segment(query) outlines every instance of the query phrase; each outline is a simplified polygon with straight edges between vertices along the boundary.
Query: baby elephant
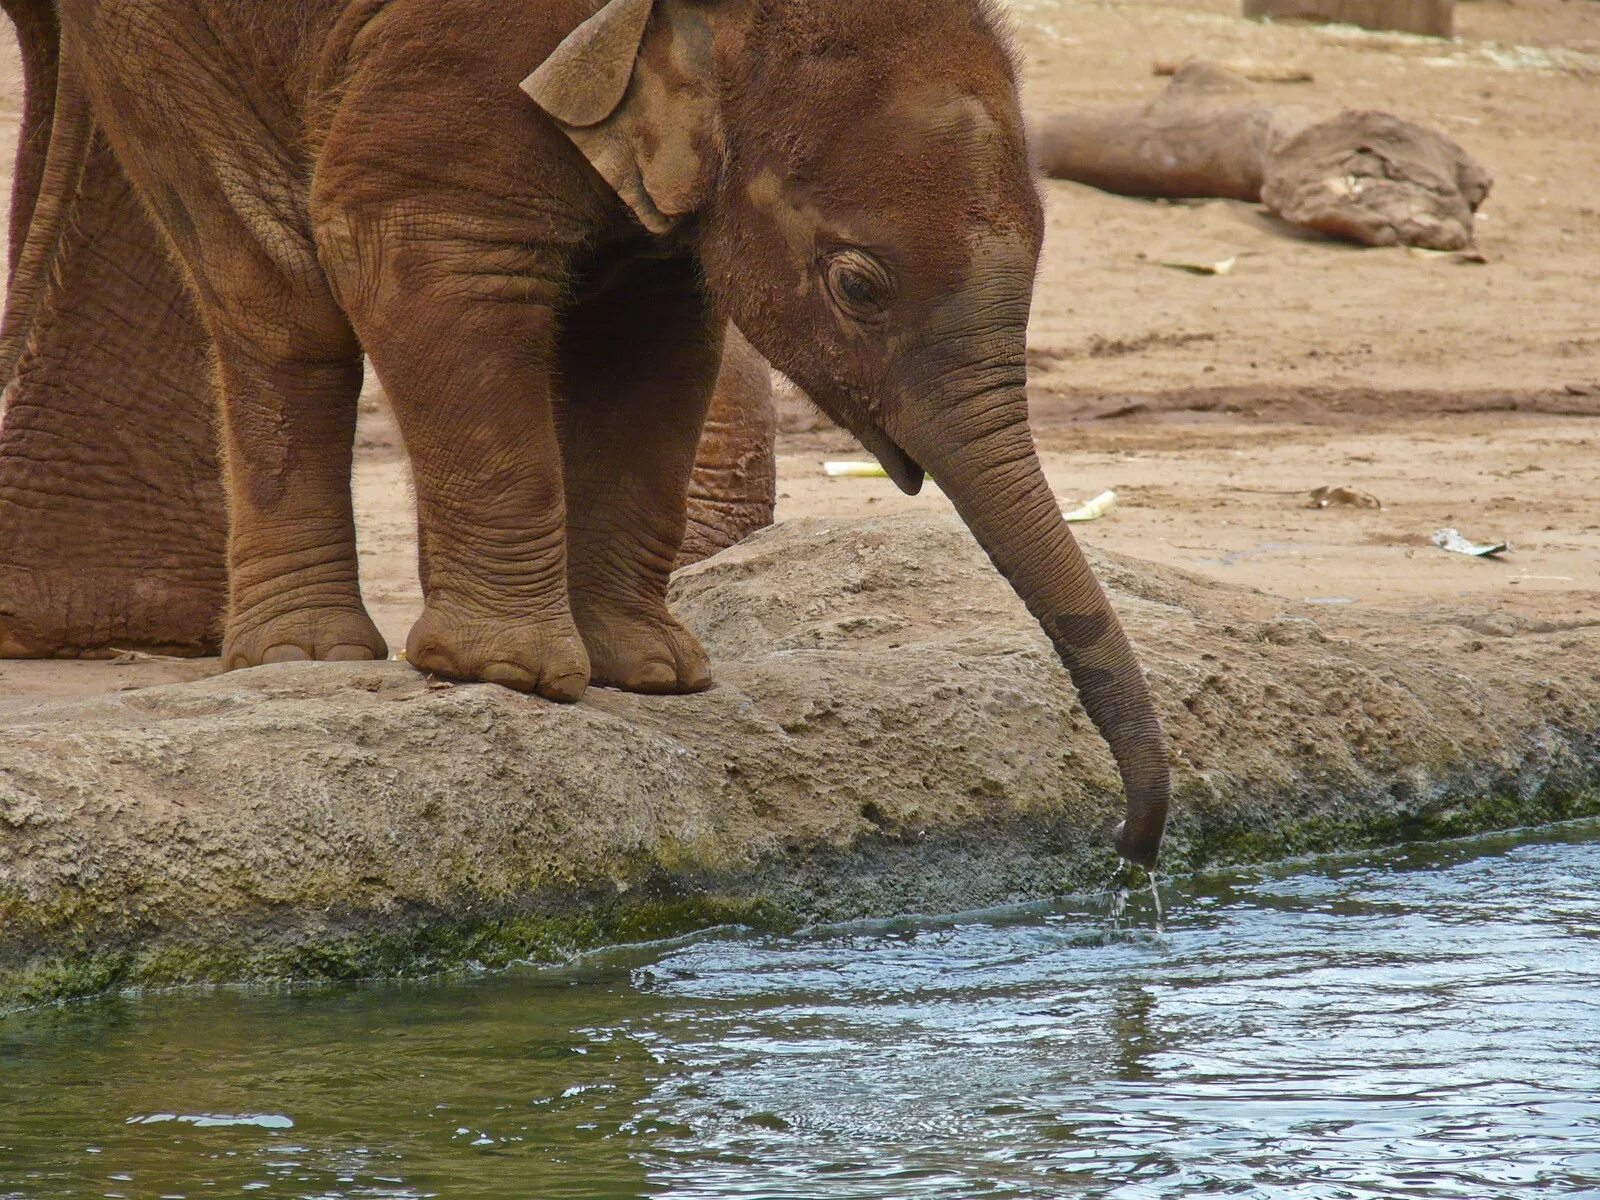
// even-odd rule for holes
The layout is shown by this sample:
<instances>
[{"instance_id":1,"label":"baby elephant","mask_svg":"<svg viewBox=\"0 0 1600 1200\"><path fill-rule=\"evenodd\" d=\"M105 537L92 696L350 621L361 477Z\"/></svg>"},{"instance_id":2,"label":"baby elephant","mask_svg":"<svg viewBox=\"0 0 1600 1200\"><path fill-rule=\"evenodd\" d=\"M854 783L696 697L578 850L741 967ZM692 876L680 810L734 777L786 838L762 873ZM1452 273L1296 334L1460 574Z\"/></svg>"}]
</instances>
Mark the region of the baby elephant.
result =
<instances>
[{"instance_id":1,"label":"baby elephant","mask_svg":"<svg viewBox=\"0 0 1600 1200\"><path fill-rule=\"evenodd\" d=\"M664 603L685 526L685 492L728 321L873 452L908 493L930 472L1048 633L1115 754L1130 798L1118 849L1139 863L1155 862L1171 789L1166 748L1142 670L1040 471L1027 420L1024 340L1044 223L1025 145L1014 67L989 0L538 0L60 0L61 78L46 182L17 271L6 333L13 356L48 272L94 117L185 270L216 352L231 521L225 658L234 667L298 659L364 659L386 651L358 596L350 493L351 445L364 350L388 391L411 459L419 508L425 608L407 643L416 668L573 701L592 683L650 692L694 692L710 682L705 652Z\"/></svg>"}]
</instances>

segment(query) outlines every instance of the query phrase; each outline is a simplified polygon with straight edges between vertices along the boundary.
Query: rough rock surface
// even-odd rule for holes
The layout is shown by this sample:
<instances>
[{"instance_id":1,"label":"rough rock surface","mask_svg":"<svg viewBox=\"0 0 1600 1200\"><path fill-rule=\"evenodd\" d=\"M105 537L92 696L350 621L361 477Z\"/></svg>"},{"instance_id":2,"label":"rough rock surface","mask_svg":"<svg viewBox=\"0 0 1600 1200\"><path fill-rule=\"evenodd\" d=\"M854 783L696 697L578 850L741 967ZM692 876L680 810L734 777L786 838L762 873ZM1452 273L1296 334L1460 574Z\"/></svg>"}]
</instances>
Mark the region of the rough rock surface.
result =
<instances>
[{"instance_id":1,"label":"rough rock surface","mask_svg":"<svg viewBox=\"0 0 1600 1200\"><path fill-rule=\"evenodd\" d=\"M703 697L661 699L597 692L577 708L558 708L492 687L432 685L403 664L289 665L81 701L0 701L0 1007L133 983L281 976L334 977L508 961L608 939L649 938L734 919L769 925L991 905L1104 884L1116 868L1106 846L1122 804L1111 762L1038 629L955 520L922 515L855 522L791 521L679 576L674 603L717 660L719 685ZM1421 638L1415 617L1283 616L1281 601L1132 560L1096 555L1096 564L1146 661L1179 759L1178 798L1166 863L1173 870L1520 824L1596 811L1600 760L1600 629L1443 613Z\"/></svg>"}]
</instances>

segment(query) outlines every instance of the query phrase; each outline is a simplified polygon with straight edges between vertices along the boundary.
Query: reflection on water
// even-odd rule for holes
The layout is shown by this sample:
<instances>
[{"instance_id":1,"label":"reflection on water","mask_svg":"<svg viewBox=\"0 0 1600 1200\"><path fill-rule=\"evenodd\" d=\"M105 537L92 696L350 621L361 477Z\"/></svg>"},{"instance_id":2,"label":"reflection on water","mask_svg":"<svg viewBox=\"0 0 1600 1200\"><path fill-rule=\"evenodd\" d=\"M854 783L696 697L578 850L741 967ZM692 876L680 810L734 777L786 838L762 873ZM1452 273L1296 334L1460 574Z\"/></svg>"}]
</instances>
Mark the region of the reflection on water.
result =
<instances>
[{"instance_id":1,"label":"reflection on water","mask_svg":"<svg viewBox=\"0 0 1600 1200\"><path fill-rule=\"evenodd\" d=\"M1186 1197L1217 1195L1325 1198L1600 1196L1600 822L1515 838L1414 850L1309 869L1243 873L1168 889L1165 933L1155 934L1151 896L1135 893L1120 921L1095 908L784 938L711 937L678 947L608 953L569 968L411 986L129 998L0 1020L0 1197L602 1197L755 1198Z\"/></svg>"}]
</instances>

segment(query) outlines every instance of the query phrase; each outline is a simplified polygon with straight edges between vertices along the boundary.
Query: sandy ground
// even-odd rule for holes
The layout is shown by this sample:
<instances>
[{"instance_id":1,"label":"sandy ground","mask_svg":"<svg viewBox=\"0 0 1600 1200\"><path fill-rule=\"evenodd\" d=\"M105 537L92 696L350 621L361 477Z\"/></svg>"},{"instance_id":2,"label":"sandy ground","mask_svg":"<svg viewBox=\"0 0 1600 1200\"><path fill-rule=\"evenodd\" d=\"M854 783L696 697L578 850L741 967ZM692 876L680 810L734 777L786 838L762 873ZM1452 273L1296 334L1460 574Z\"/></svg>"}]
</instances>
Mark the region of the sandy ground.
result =
<instances>
[{"instance_id":1,"label":"sandy ground","mask_svg":"<svg viewBox=\"0 0 1600 1200\"><path fill-rule=\"evenodd\" d=\"M1501 614L1518 625L1600 621L1600 458L1593 445L1600 408L1600 257L1600 5L1587 0L1485 0L1461 5L1455 43L1345 29L1256 25L1235 18L1232 0L1164 4L1013 0L1030 107L1120 101L1160 90L1151 62L1194 55L1305 66L1317 81L1262 89L1293 103L1380 107L1443 127L1497 177L1480 229L1487 266L1302 238L1248 204L1149 204L1069 184L1046 183L1050 230L1031 335L1035 424L1050 476L1068 506L1111 488L1122 498L1115 515L1080 531L1090 544L1260 589L1295 607ZM411 502L404 461L376 389L368 390L356 480L365 587L375 619L398 646L417 610ZM911 500L885 482L825 480L820 461L859 453L845 437L793 413L782 445L780 517L873 516L945 507L936 490ZM200 676L213 664L5 664L0 679L13 697L82 694ZM1479 540L1510 540L1515 552L1497 563L1460 558L1433 548L1430 534L1447 525ZM1382 511L1311 510L1305 495L1322 484L1358 487L1382 498ZM1203 279L1159 267L1157 259L1213 261L1236 256L1231 276ZM0 121L17 121L16 64L0 61Z\"/></svg>"}]
</instances>

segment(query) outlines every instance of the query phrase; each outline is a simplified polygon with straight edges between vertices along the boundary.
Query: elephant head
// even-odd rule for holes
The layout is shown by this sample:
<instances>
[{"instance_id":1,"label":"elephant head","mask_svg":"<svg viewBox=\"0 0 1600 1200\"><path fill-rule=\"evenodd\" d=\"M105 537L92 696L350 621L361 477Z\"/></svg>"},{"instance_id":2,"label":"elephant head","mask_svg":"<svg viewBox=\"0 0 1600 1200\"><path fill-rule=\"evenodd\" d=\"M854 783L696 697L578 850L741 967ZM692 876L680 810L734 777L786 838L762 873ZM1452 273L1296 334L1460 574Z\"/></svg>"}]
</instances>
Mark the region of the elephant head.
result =
<instances>
[{"instance_id":1,"label":"elephant head","mask_svg":"<svg viewBox=\"0 0 1600 1200\"><path fill-rule=\"evenodd\" d=\"M929 472L1046 631L1119 764L1129 802L1116 845L1125 858L1150 867L1159 853L1171 786L1167 749L1142 669L1062 515L1040 467L1027 418L1025 338L1043 230L1042 208L1028 157L1014 65L987 0L611 0L529 77L525 87L647 229L695 248L712 295L761 352L876 455L901 489L915 494Z\"/></svg>"}]
</instances>

